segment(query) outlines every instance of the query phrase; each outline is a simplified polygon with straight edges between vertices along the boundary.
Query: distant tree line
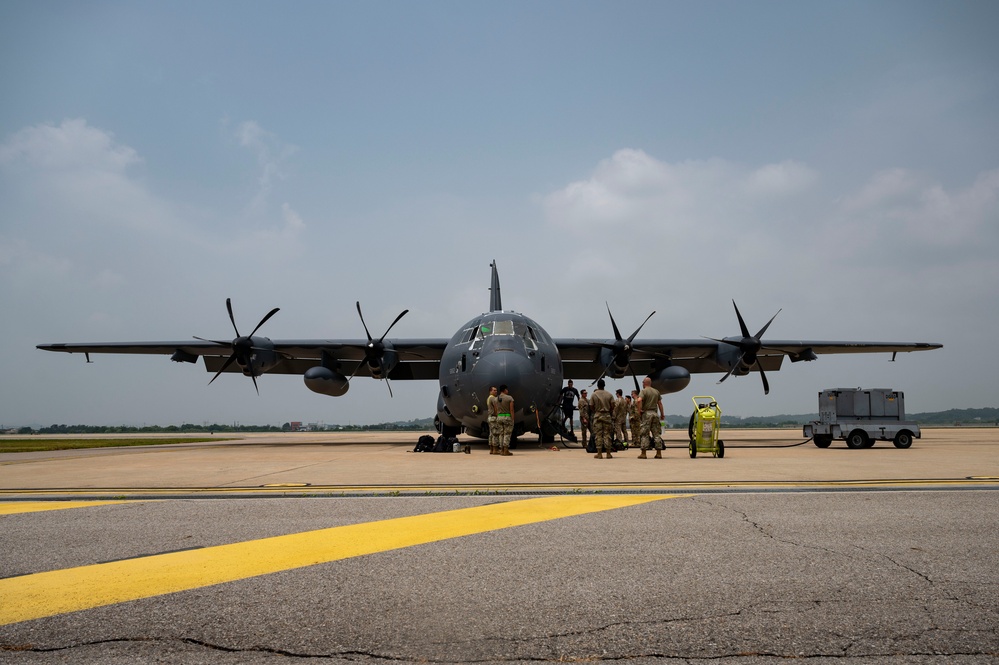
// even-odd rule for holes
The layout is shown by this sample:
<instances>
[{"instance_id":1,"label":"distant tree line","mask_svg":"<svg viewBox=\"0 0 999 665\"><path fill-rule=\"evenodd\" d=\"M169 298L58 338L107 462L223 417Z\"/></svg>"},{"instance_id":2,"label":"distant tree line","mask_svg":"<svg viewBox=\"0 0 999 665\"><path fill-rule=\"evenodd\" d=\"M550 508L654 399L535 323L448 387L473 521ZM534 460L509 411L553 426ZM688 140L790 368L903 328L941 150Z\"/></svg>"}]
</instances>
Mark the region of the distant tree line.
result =
<instances>
[{"instance_id":1,"label":"distant tree line","mask_svg":"<svg viewBox=\"0 0 999 665\"><path fill-rule=\"evenodd\" d=\"M22 427L17 430L18 434L98 434L181 433L283 432L291 431L291 424L286 422L281 426L265 425L221 424L201 425L189 424L162 426L124 426L53 425L36 429L29 427ZM961 426L999 426L999 407L973 409L951 409L945 411L910 414L906 417L922 425ZM728 416L723 414L721 420L722 427L739 428L795 428L818 418L818 414L786 415L748 417ZM317 429L321 431L433 431L433 418L363 425L323 425ZM666 420L671 428L687 428L690 415L668 414Z\"/></svg>"},{"instance_id":2,"label":"distant tree line","mask_svg":"<svg viewBox=\"0 0 999 665\"><path fill-rule=\"evenodd\" d=\"M280 432L281 428L275 426L239 425L199 425L189 424L162 426L146 426L138 427L121 425L117 426L55 425L35 429L28 427L23 427L18 430L18 434L126 434L149 433L199 433L222 432Z\"/></svg>"}]
</instances>

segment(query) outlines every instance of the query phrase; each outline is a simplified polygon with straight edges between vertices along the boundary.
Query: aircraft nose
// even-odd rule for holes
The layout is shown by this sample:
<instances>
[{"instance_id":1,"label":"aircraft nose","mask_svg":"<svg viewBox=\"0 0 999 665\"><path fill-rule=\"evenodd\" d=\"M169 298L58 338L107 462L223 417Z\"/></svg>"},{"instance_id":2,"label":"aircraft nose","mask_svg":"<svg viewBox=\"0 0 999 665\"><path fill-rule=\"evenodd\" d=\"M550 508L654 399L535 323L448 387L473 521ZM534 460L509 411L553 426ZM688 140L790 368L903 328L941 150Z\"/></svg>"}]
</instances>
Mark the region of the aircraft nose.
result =
<instances>
[{"instance_id":1,"label":"aircraft nose","mask_svg":"<svg viewBox=\"0 0 999 665\"><path fill-rule=\"evenodd\" d=\"M496 386L507 385L510 393L518 404L520 399L524 399L529 396L524 392L534 369L530 360L522 355L512 352L493 352L482 357L475 366L474 371L478 382L484 386L487 394L489 386Z\"/></svg>"}]
</instances>

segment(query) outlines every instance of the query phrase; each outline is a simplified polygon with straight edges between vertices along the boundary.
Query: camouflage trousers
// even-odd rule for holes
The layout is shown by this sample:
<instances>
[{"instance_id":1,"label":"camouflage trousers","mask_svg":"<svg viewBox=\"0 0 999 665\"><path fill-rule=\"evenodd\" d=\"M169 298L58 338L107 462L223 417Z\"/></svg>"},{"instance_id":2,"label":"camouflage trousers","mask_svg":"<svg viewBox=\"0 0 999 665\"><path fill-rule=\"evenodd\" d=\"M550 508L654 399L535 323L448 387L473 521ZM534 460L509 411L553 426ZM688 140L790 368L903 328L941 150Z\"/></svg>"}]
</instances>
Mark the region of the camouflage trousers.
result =
<instances>
[{"instance_id":1,"label":"camouflage trousers","mask_svg":"<svg viewBox=\"0 0 999 665\"><path fill-rule=\"evenodd\" d=\"M661 423L655 411L644 411L641 417L641 427L639 435L639 440L642 451L648 450L649 446L649 435L652 435L656 450L663 450L663 442L661 437L662 427Z\"/></svg>"},{"instance_id":2,"label":"camouflage trousers","mask_svg":"<svg viewBox=\"0 0 999 665\"><path fill-rule=\"evenodd\" d=\"M580 427L581 431L579 440L585 448L588 443L588 435L594 433L590 423L589 414L584 417L582 413L580 415Z\"/></svg>"},{"instance_id":3,"label":"camouflage trousers","mask_svg":"<svg viewBox=\"0 0 999 665\"><path fill-rule=\"evenodd\" d=\"M488 429L488 442L490 447L498 447L497 438L496 415L490 415L487 417Z\"/></svg>"},{"instance_id":4,"label":"camouflage trousers","mask_svg":"<svg viewBox=\"0 0 999 665\"><path fill-rule=\"evenodd\" d=\"M595 436L596 452L601 454L604 449L609 453L613 452L612 437L612 422L610 414L603 412L597 412L592 419L593 432Z\"/></svg>"},{"instance_id":5,"label":"camouflage trousers","mask_svg":"<svg viewBox=\"0 0 999 665\"><path fill-rule=\"evenodd\" d=\"M496 417L495 429L496 428L496 445L501 448L509 448L513 430L513 418L508 415L500 415Z\"/></svg>"},{"instance_id":6,"label":"camouflage trousers","mask_svg":"<svg viewBox=\"0 0 999 665\"><path fill-rule=\"evenodd\" d=\"M614 421L613 433L615 438L623 442L627 442L628 440L626 425L626 418L616 418Z\"/></svg>"}]
</instances>

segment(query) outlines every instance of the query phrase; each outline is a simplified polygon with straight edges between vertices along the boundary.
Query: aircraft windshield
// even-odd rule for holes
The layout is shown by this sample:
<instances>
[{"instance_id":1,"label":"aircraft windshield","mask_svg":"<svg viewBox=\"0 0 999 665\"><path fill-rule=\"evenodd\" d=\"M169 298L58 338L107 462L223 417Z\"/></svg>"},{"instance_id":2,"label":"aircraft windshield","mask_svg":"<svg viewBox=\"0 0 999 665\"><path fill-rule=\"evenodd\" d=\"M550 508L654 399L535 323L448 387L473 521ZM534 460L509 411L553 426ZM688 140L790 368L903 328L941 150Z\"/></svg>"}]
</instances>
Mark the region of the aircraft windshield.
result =
<instances>
[{"instance_id":1,"label":"aircraft windshield","mask_svg":"<svg viewBox=\"0 0 999 665\"><path fill-rule=\"evenodd\" d=\"M481 324L478 331L478 337L482 338L494 335L513 335L515 334L513 321L508 320L502 321L494 321Z\"/></svg>"}]
</instances>

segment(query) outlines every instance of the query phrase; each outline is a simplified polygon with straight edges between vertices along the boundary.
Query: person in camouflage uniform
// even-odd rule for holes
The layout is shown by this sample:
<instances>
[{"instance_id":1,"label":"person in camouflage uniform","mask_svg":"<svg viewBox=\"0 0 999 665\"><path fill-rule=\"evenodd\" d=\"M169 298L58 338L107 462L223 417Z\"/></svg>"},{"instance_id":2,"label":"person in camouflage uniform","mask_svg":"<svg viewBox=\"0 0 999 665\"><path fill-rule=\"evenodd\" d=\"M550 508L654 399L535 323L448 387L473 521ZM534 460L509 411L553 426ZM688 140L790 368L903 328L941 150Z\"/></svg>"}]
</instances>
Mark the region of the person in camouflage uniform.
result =
<instances>
[{"instance_id":1,"label":"person in camouflage uniform","mask_svg":"<svg viewBox=\"0 0 999 665\"><path fill-rule=\"evenodd\" d=\"M491 386L489 392L486 402L487 411L488 435L489 446L491 455L500 454L500 449L497 434L496 418L498 411L498 401L497 396L498 390L496 386Z\"/></svg>"},{"instance_id":2,"label":"person in camouflage uniform","mask_svg":"<svg viewBox=\"0 0 999 665\"><path fill-rule=\"evenodd\" d=\"M592 432L590 421L590 407L587 395L587 391L584 388L581 392L577 407L581 425L580 440L585 450L588 444L588 437Z\"/></svg>"},{"instance_id":3,"label":"person in camouflage uniform","mask_svg":"<svg viewBox=\"0 0 999 665\"><path fill-rule=\"evenodd\" d=\"M514 400L509 394L508 387L504 384L499 387L500 394L497 398L497 437L500 450L500 455L507 456L513 455L509 449L514 426Z\"/></svg>"},{"instance_id":4,"label":"person in camouflage uniform","mask_svg":"<svg viewBox=\"0 0 999 665\"><path fill-rule=\"evenodd\" d=\"M628 443L628 438L626 429L627 409L622 389L617 389L614 406L613 438L615 443Z\"/></svg>"},{"instance_id":5,"label":"person in camouflage uniform","mask_svg":"<svg viewBox=\"0 0 999 665\"><path fill-rule=\"evenodd\" d=\"M649 436L652 435L655 443L656 453L655 458L661 459L663 449L661 420L665 417L660 392L651 386L651 378L646 377L643 382L643 388L638 397L639 407L641 414L641 427L639 436L641 451L639 459L647 459L646 452L649 446Z\"/></svg>"},{"instance_id":6,"label":"person in camouflage uniform","mask_svg":"<svg viewBox=\"0 0 999 665\"><path fill-rule=\"evenodd\" d=\"M628 404L629 410L629 423L631 431L633 443L638 445L641 426L641 413L639 409L639 404L638 400L639 394L639 390L632 390Z\"/></svg>"},{"instance_id":7,"label":"person in camouflage uniform","mask_svg":"<svg viewBox=\"0 0 999 665\"><path fill-rule=\"evenodd\" d=\"M597 384L598 388L589 399L591 411L591 419L596 442L597 459L603 459L602 453L605 448L607 452L606 458L611 459L613 450L612 437L614 406L613 395L604 389L605 383L601 378Z\"/></svg>"}]
</instances>

